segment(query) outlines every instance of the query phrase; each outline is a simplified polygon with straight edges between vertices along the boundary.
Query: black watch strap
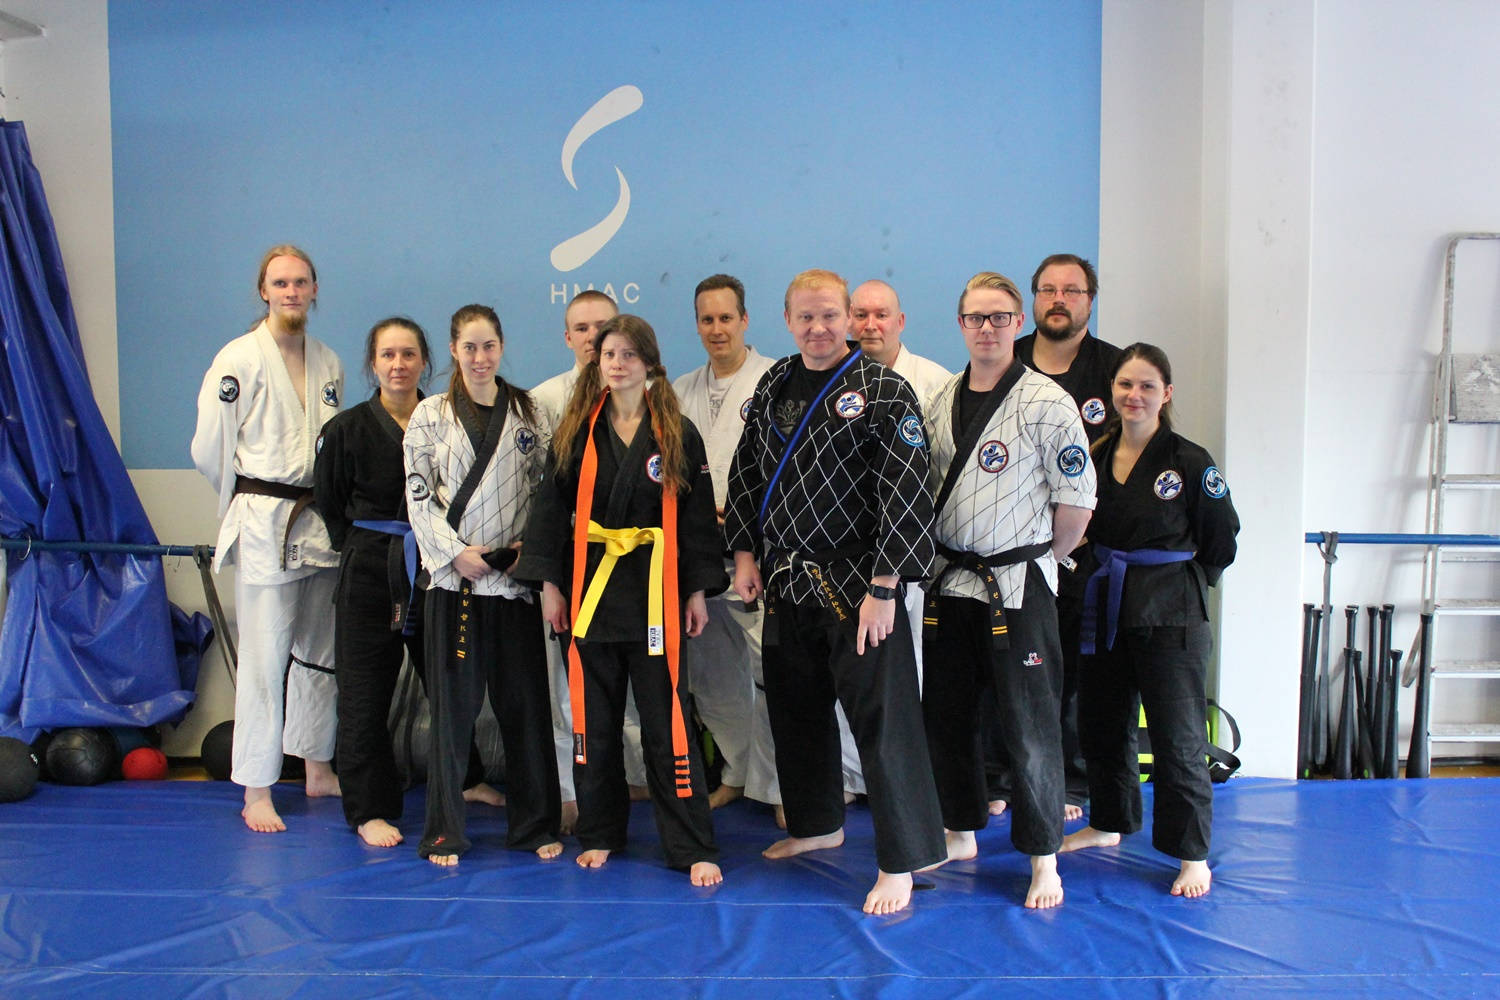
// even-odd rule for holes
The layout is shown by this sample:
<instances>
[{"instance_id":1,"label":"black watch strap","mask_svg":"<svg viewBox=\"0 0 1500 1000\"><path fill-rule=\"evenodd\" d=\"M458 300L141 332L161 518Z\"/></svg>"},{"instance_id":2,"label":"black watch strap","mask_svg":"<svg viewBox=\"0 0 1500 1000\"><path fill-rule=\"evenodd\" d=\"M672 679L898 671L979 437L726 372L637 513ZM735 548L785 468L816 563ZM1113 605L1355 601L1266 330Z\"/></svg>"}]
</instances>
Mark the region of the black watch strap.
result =
<instances>
[{"instance_id":1,"label":"black watch strap","mask_svg":"<svg viewBox=\"0 0 1500 1000\"><path fill-rule=\"evenodd\" d=\"M897 588L889 587L871 584L868 589L869 595L879 600L894 600L897 596Z\"/></svg>"}]
</instances>

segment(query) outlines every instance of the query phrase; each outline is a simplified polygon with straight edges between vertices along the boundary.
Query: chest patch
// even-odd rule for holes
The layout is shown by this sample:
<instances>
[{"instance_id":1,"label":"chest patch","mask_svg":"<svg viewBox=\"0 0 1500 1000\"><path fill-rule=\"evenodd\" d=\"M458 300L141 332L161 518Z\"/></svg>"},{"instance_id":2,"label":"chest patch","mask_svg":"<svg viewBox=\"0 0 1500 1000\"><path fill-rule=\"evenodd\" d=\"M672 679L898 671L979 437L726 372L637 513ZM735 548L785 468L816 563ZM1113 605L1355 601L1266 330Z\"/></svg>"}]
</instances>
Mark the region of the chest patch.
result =
<instances>
[{"instance_id":1,"label":"chest patch","mask_svg":"<svg viewBox=\"0 0 1500 1000\"><path fill-rule=\"evenodd\" d=\"M322 401L327 405L335 408L339 406L339 398L337 386L335 382L331 380L324 383L321 390Z\"/></svg>"},{"instance_id":2,"label":"chest patch","mask_svg":"<svg viewBox=\"0 0 1500 1000\"><path fill-rule=\"evenodd\" d=\"M223 376L220 381L218 394L221 401L231 403L236 401L240 393L240 386L236 376Z\"/></svg>"},{"instance_id":3,"label":"chest patch","mask_svg":"<svg viewBox=\"0 0 1500 1000\"><path fill-rule=\"evenodd\" d=\"M745 399L740 408L739 411L742 422L747 421L752 408L753 396Z\"/></svg>"},{"instance_id":4,"label":"chest patch","mask_svg":"<svg viewBox=\"0 0 1500 1000\"><path fill-rule=\"evenodd\" d=\"M980 468L987 473L996 474L1003 470L1008 463L1008 450L1005 444L998 440L991 440L983 443L979 448L977 454L977 462Z\"/></svg>"},{"instance_id":5,"label":"chest patch","mask_svg":"<svg viewBox=\"0 0 1500 1000\"><path fill-rule=\"evenodd\" d=\"M1075 478L1081 475L1087 467L1087 456L1082 446L1078 444L1070 444L1060 451L1057 458L1057 465L1060 472L1066 477Z\"/></svg>"},{"instance_id":6,"label":"chest patch","mask_svg":"<svg viewBox=\"0 0 1500 1000\"><path fill-rule=\"evenodd\" d=\"M537 435L528 428L520 427L515 431L514 440L517 450L523 455L529 455L537 443Z\"/></svg>"},{"instance_id":7,"label":"chest patch","mask_svg":"<svg viewBox=\"0 0 1500 1000\"><path fill-rule=\"evenodd\" d=\"M1154 483L1153 490L1158 498L1165 501L1176 499L1182 490L1183 480L1181 476L1176 470L1168 469L1159 474Z\"/></svg>"},{"instance_id":8,"label":"chest patch","mask_svg":"<svg viewBox=\"0 0 1500 1000\"><path fill-rule=\"evenodd\" d=\"M1202 483L1203 492L1210 498L1216 500L1224 497L1228 491L1227 482L1221 472L1214 466L1209 466L1204 473Z\"/></svg>"},{"instance_id":9,"label":"chest patch","mask_svg":"<svg viewBox=\"0 0 1500 1000\"><path fill-rule=\"evenodd\" d=\"M846 419L852 419L862 414L866 406L866 398L857 391L850 391L839 396L834 405L838 415Z\"/></svg>"},{"instance_id":10,"label":"chest patch","mask_svg":"<svg viewBox=\"0 0 1500 1000\"><path fill-rule=\"evenodd\" d=\"M414 473L407 476L407 487L409 498L415 502L421 502L427 500L430 496L430 490L428 484L420 474Z\"/></svg>"},{"instance_id":11,"label":"chest patch","mask_svg":"<svg viewBox=\"0 0 1500 1000\"><path fill-rule=\"evenodd\" d=\"M655 453L648 458L645 465L645 470L648 477L654 482L658 484L662 483L662 459L660 453Z\"/></svg>"},{"instance_id":12,"label":"chest patch","mask_svg":"<svg viewBox=\"0 0 1500 1000\"><path fill-rule=\"evenodd\" d=\"M1099 398L1095 397L1087 400L1080 406L1080 415L1085 422L1091 425L1099 425L1105 420L1107 412L1104 402Z\"/></svg>"},{"instance_id":13,"label":"chest patch","mask_svg":"<svg viewBox=\"0 0 1500 1000\"><path fill-rule=\"evenodd\" d=\"M909 415L900 422L899 430L902 440L913 447L920 447L924 442L923 432L920 419L914 415Z\"/></svg>"}]
</instances>

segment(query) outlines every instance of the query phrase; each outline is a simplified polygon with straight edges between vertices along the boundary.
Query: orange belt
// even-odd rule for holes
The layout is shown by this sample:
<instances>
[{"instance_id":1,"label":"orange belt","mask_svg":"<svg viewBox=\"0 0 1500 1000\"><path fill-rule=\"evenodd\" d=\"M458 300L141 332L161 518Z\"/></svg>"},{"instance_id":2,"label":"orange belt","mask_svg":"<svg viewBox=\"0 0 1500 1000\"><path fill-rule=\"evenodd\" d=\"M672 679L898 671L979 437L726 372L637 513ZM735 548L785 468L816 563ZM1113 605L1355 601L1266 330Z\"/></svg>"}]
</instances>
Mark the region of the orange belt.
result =
<instances>
[{"instance_id":1,"label":"orange belt","mask_svg":"<svg viewBox=\"0 0 1500 1000\"><path fill-rule=\"evenodd\" d=\"M599 595L591 593L589 617L580 620L584 599L583 579L587 563L587 549L591 534L602 536L605 530L590 521L598 463L593 430L609 394L606 390L592 409L581 463L573 532L574 552L570 609L571 635L568 649L570 701L574 725L574 761L587 765L585 703L581 660L576 642L586 631ZM671 688L671 718L676 796L684 799L692 796L686 729L678 693L681 616L677 569L676 494L664 488L662 494L661 549L653 554L661 562L660 591L665 644L653 640L654 622L648 622L648 654L666 656ZM608 574L612 561L601 565L595 575ZM644 535L643 529L626 529ZM652 540L636 544L655 544Z\"/></svg>"}]
</instances>

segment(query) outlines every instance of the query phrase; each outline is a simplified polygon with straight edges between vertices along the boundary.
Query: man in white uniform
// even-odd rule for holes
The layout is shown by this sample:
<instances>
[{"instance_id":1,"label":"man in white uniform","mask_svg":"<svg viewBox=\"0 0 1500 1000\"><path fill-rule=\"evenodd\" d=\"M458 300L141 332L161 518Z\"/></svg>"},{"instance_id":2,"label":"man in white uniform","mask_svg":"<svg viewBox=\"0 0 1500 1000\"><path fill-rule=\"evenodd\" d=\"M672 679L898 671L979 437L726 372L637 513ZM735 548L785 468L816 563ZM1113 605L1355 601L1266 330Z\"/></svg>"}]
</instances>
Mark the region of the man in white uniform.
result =
<instances>
[{"instance_id":1,"label":"man in white uniform","mask_svg":"<svg viewBox=\"0 0 1500 1000\"><path fill-rule=\"evenodd\" d=\"M311 499L316 444L323 424L339 411L343 374L337 354L305 333L307 314L317 300L316 272L308 255L292 245L269 249L262 259L256 290L268 308L264 320L220 350L205 376L198 399L197 423L191 446L193 461L218 493L221 528L216 542L215 571L232 562L237 565L238 662L231 778L245 788L243 819L254 832L282 832L286 828L272 802L271 787L281 775L283 752L305 759L307 795L339 795L339 783L331 768L336 735L333 604L339 558ZM283 674L287 677L283 718Z\"/></svg>"},{"instance_id":2,"label":"man in white uniform","mask_svg":"<svg viewBox=\"0 0 1500 1000\"><path fill-rule=\"evenodd\" d=\"M594 356L594 339L602 325L617 314L617 304L605 293L590 289L579 292L565 307L564 341L576 359L573 366L539 384L531 392L535 404L545 411L553 428L558 426L566 409L581 370ZM578 814L572 774L573 758L573 729L568 687L568 667L561 645L550 639L546 642L554 737L562 802L562 833L570 833ZM633 800L646 798L646 776L640 741L639 722L632 695L628 701L624 725L626 773Z\"/></svg>"},{"instance_id":3,"label":"man in white uniform","mask_svg":"<svg viewBox=\"0 0 1500 1000\"><path fill-rule=\"evenodd\" d=\"M708 601L709 621L702 634L684 642L682 655L698 714L713 735L715 747L723 762L720 786L709 797L715 809L746 794L759 801L780 805L769 720L761 692L761 610L747 607L730 591ZM729 469L756 385L775 359L766 358L744 342L748 323L743 284L731 275L715 274L698 283L694 299L697 329L709 363L676 379L673 385L684 413L700 431L705 442L719 519L722 526Z\"/></svg>"}]
</instances>

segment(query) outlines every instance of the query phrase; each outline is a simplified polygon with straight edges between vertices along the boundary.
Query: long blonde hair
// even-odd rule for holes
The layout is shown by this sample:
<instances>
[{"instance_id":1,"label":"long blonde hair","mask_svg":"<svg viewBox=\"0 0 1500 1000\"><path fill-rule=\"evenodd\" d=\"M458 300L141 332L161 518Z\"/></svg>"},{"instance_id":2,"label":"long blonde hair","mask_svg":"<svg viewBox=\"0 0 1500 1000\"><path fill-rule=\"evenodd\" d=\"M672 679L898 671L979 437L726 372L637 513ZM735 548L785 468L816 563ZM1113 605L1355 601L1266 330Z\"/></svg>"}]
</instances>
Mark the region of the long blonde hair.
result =
<instances>
[{"instance_id":1,"label":"long blonde hair","mask_svg":"<svg viewBox=\"0 0 1500 1000\"><path fill-rule=\"evenodd\" d=\"M651 431L661 451L663 491L679 495L686 491L687 483L687 466L682 437L682 417L680 404L661 362L659 347L653 328L643 318L630 314L619 314L603 324L594 339L595 356L580 372L564 415L552 439L552 444L558 465L564 468L572 458L577 439L586 426L589 416L603 389L598 357L604 338L613 333L627 338L646 365L649 386L646 392L646 401L651 420Z\"/></svg>"}]
</instances>

